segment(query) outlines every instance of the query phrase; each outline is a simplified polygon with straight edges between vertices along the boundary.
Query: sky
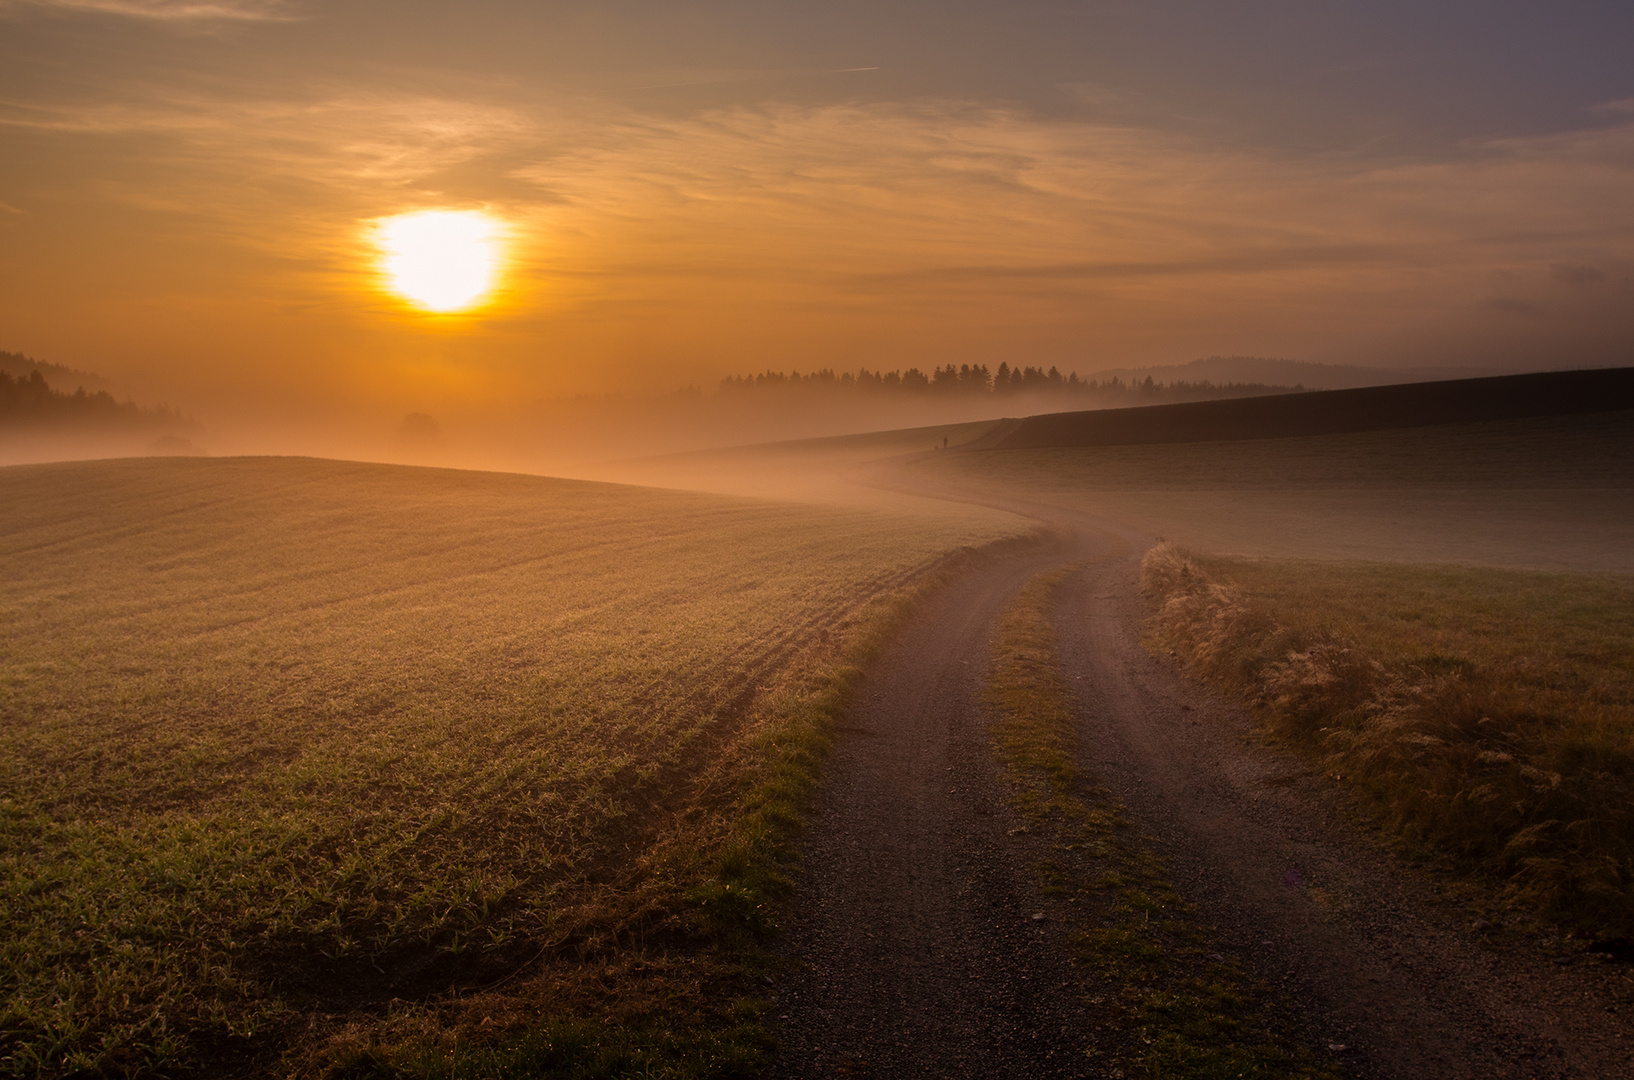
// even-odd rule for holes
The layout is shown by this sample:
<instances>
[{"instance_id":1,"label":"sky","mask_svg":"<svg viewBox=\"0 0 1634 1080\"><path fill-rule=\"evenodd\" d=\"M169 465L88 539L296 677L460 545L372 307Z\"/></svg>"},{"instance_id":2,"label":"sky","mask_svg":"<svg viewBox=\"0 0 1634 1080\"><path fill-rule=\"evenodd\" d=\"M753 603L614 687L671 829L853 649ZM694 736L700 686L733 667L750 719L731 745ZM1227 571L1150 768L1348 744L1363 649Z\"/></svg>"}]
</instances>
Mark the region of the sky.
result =
<instances>
[{"instance_id":1,"label":"sky","mask_svg":"<svg viewBox=\"0 0 1634 1080\"><path fill-rule=\"evenodd\" d=\"M664 391L758 370L1025 363L1086 372L1236 354L1391 367L1550 368L1628 362L1634 354L1634 6L1624 2L1016 2L422 2L418 0L0 0L0 348L113 376L145 397L196 409L310 418L416 409L482 411L571 394ZM504 257L489 301L456 316L415 309L382 281L375 222L420 210L483 211L499 227Z\"/></svg>"}]
</instances>

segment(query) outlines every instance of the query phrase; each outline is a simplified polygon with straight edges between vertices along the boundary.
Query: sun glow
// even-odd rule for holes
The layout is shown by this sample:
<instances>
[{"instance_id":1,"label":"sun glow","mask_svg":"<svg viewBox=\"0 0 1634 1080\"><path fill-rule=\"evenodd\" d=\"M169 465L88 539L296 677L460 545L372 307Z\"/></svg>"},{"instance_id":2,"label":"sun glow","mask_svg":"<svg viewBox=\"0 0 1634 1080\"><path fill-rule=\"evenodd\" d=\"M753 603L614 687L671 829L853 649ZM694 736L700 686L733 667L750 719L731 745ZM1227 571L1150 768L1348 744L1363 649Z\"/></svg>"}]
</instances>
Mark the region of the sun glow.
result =
<instances>
[{"instance_id":1,"label":"sun glow","mask_svg":"<svg viewBox=\"0 0 1634 1080\"><path fill-rule=\"evenodd\" d=\"M437 313L454 313L477 306L492 291L500 260L500 227L498 221L479 211L433 211L416 212L382 219L376 223L376 242L381 252L381 268L392 289L415 306Z\"/></svg>"}]
</instances>

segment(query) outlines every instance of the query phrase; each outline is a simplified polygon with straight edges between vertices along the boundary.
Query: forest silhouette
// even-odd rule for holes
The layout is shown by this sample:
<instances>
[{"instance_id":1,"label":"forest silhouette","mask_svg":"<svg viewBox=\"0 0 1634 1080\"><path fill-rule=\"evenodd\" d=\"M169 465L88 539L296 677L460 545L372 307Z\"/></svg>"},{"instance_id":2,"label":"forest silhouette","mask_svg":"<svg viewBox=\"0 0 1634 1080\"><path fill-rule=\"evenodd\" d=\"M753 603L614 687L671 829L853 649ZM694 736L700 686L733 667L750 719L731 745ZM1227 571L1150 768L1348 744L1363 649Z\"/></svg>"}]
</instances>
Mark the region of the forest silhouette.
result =
<instances>
[{"instance_id":1,"label":"forest silhouette","mask_svg":"<svg viewBox=\"0 0 1634 1080\"><path fill-rule=\"evenodd\" d=\"M19 426L90 426L135 429L175 429L193 426L182 414L164 407L142 407L131 401L119 402L107 391L88 392L80 386L72 394L54 389L36 369L25 376L14 377L8 372L0 371L0 423Z\"/></svg>"},{"instance_id":2,"label":"forest silhouette","mask_svg":"<svg viewBox=\"0 0 1634 1080\"><path fill-rule=\"evenodd\" d=\"M825 367L808 373L767 371L753 375L725 377L719 385L721 393L726 395L778 389L849 392L885 395L923 395L942 394L1008 396L1023 394L1058 395L1106 405L1138 404L1266 395L1299 391L1303 386L1285 386L1254 382L1214 382L1210 380L1159 382L1150 377L1126 381L1117 375L1107 379L1086 379L1073 372L1063 375L1057 366L1015 366L1002 361L994 371L984 364L948 364L925 372L914 366L904 370L840 372Z\"/></svg>"}]
</instances>

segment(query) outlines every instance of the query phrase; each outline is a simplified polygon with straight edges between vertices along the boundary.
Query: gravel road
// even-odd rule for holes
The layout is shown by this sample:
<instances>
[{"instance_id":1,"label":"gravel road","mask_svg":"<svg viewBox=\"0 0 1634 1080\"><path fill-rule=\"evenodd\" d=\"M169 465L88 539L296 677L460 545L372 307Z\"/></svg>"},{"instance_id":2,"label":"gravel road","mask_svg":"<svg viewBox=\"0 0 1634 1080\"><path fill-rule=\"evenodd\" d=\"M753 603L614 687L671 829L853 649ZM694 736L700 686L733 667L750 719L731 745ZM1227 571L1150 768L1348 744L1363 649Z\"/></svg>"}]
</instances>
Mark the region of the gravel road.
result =
<instances>
[{"instance_id":1,"label":"gravel road","mask_svg":"<svg viewBox=\"0 0 1634 1080\"><path fill-rule=\"evenodd\" d=\"M1096 521L1048 515L1082 537L1075 551L1014 558L969 573L927 600L869 674L833 754L806 837L799 889L782 947L790 962L776 989L780 1050L773 1077L1067 1077L1099 1075L1083 1052L1101 1023L1069 961L1062 924L1047 913L1020 821L1010 812L979 704L993 628L1004 606L1031 576L1067 562L1098 558L1067 580L1056 616L1064 665L1079 700L1087 769L1119 797L1205 922L1217 928L1217 946L1277 990L1297 1030L1344 1075L1362 1078L1634 1077L1634 1031L1624 1032L1634 1001L1634 975L1628 965L1600 964L1563 942L1472 928L1472 913L1432 879L1384 850L1343 787L1257 739L1247 713L1140 648L1137 570L1145 539Z\"/></svg>"},{"instance_id":2,"label":"gravel road","mask_svg":"<svg viewBox=\"0 0 1634 1080\"><path fill-rule=\"evenodd\" d=\"M797 962L779 993L782 1053L773 1075L783 1077L1089 1077L1080 1049L1089 1023L1056 923L1031 918L1040 911L1035 871L1010 833L1023 825L1012 815L986 732L979 701L992 626L1004 606L1030 577L1058 561L1054 557L1013 560L966 576L922 605L869 676L841 734L806 840L796 911L784 946Z\"/></svg>"}]
</instances>

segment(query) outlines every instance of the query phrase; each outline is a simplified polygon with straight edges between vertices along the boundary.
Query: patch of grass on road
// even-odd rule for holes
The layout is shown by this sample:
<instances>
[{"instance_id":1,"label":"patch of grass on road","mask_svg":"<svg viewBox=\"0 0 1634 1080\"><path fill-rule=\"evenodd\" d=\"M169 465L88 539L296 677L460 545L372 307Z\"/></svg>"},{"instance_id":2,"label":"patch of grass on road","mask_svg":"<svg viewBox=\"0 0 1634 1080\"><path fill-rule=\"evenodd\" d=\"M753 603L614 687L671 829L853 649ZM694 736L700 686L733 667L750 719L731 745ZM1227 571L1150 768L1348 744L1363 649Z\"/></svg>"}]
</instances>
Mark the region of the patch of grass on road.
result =
<instances>
[{"instance_id":1,"label":"patch of grass on road","mask_svg":"<svg viewBox=\"0 0 1634 1080\"><path fill-rule=\"evenodd\" d=\"M731 1075L751 1070L764 1046L744 967L782 889L783 846L851 679L914 583L959 548L1001 536L990 517L914 518L523 477L304 460L106 461L0 471L0 878L0 1075L525 1075L551 1060L564 1075Z\"/></svg>"},{"instance_id":2,"label":"patch of grass on road","mask_svg":"<svg viewBox=\"0 0 1634 1080\"><path fill-rule=\"evenodd\" d=\"M987 689L996 749L1011 782L1016 807L1032 821L1032 838L1047 851L1040 868L1042 888L1060 902L1055 909L1071 926L1090 1001L1107 1015L1115 1034L1087 1049L1105 1076L1116 1070L1167 1078L1328 1077L1269 1020L1262 998L1238 966L1211 950L1209 933L1173 886L1164 864L1141 844L1115 799L1080 768L1075 703L1061 670L1053 621L1055 589L1072 572L1070 567L1035 577L1005 612L998 627Z\"/></svg>"},{"instance_id":3,"label":"patch of grass on road","mask_svg":"<svg viewBox=\"0 0 1634 1080\"><path fill-rule=\"evenodd\" d=\"M1634 577L1423 566L1205 559L1164 544L1146 555L1142 579L1155 605L1152 640L1253 703L1268 728L1373 795L1400 834L1455 855L1465 866L1501 881L1511 901L1538 915L1613 937L1634 935Z\"/></svg>"}]
</instances>

